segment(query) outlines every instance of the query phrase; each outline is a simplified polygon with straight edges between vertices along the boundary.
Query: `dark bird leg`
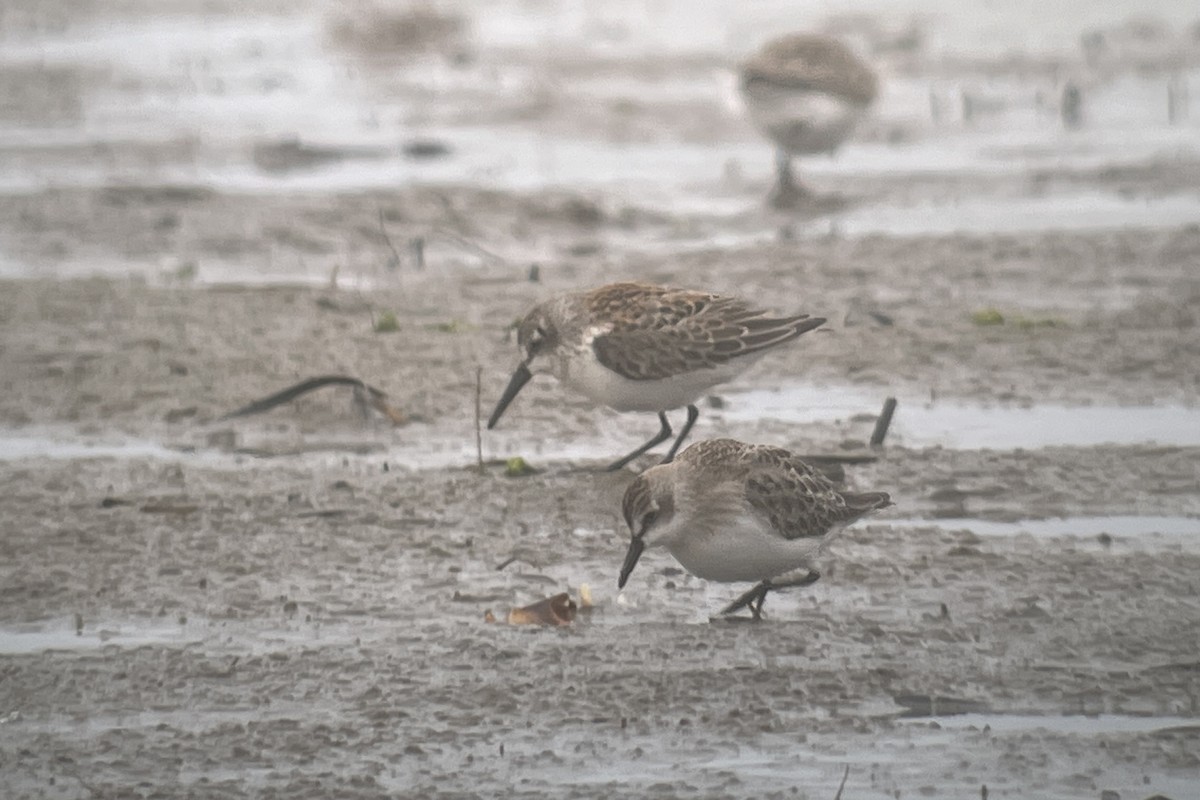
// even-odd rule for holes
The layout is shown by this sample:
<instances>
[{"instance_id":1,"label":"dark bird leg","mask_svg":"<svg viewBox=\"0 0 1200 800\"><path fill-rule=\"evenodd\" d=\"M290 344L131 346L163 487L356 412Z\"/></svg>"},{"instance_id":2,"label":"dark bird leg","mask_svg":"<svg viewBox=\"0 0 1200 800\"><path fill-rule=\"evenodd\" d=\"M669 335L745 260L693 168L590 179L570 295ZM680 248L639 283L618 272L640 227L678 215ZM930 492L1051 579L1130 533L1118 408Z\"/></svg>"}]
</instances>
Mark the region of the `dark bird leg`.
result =
<instances>
[{"instance_id":1,"label":"dark bird leg","mask_svg":"<svg viewBox=\"0 0 1200 800\"><path fill-rule=\"evenodd\" d=\"M792 159L790 155L781 149L776 149L776 166L777 180L769 198L770 205L778 209L789 209L797 207L810 197L810 192L803 186L796 181L792 168Z\"/></svg>"},{"instance_id":2,"label":"dark bird leg","mask_svg":"<svg viewBox=\"0 0 1200 800\"><path fill-rule=\"evenodd\" d=\"M699 415L699 409L694 405L687 405L687 419L679 435L666 456L661 463L665 464L673 461L677 452L682 444L689 434L691 429Z\"/></svg>"},{"instance_id":3,"label":"dark bird leg","mask_svg":"<svg viewBox=\"0 0 1200 800\"><path fill-rule=\"evenodd\" d=\"M821 577L820 573L814 570L809 570L805 575L795 579L779 582L764 580L735 600L720 612L717 616L725 616L733 613L745 607L749 607L754 620L762 620L762 609L767 593L771 590L804 587L816 583Z\"/></svg>"},{"instance_id":4,"label":"dark bird leg","mask_svg":"<svg viewBox=\"0 0 1200 800\"><path fill-rule=\"evenodd\" d=\"M759 619L761 615L761 607L766 594L771 587L770 581L762 581L739 597L719 612L717 616L727 616L746 607L750 607L754 618ZM757 611L754 605L757 601Z\"/></svg>"},{"instance_id":5,"label":"dark bird leg","mask_svg":"<svg viewBox=\"0 0 1200 800\"><path fill-rule=\"evenodd\" d=\"M757 603L749 603L753 621L761 621L762 617L762 610L768 591L771 586L764 586L758 597Z\"/></svg>"},{"instance_id":6,"label":"dark bird leg","mask_svg":"<svg viewBox=\"0 0 1200 800\"><path fill-rule=\"evenodd\" d=\"M652 439L632 452L608 466L606 471L618 471L634 460L670 437L672 433L667 417L663 411L658 413L661 424L661 429Z\"/></svg>"}]
</instances>

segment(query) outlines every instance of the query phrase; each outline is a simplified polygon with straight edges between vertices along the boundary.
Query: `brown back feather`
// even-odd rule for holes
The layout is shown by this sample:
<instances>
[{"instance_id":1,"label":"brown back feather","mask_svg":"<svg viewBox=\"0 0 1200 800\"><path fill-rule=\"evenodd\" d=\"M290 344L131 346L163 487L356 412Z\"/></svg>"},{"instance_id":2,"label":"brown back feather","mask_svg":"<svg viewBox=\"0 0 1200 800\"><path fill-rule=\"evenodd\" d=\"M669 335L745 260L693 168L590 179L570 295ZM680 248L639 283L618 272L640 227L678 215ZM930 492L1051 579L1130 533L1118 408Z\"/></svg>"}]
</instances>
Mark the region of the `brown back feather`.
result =
<instances>
[{"instance_id":1,"label":"brown back feather","mask_svg":"<svg viewBox=\"0 0 1200 800\"><path fill-rule=\"evenodd\" d=\"M588 309L593 316L612 321L612 330L593 339L592 346L599 363L630 380L656 380L699 369L719 366L734 358L757 353L819 327L826 320L802 314L776 318L739 298L637 283L623 283L610 286L590 299Z\"/></svg>"},{"instance_id":2,"label":"brown back feather","mask_svg":"<svg viewBox=\"0 0 1200 800\"><path fill-rule=\"evenodd\" d=\"M746 502L785 538L792 539L823 536L835 527L849 524L867 513L890 504L888 494L881 492L848 493L840 491L824 474L788 450L766 445L750 445L729 439L716 439L697 443L680 455L679 460L693 460L709 464L718 463L721 480L745 481Z\"/></svg>"},{"instance_id":3,"label":"brown back feather","mask_svg":"<svg viewBox=\"0 0 1200 800\"><path fill-rule=\"evenodd\" d=\"M782 36L770 41L742 65L741 71L742 85L749 88L756 80L782 87L823 92L836 95L861 106L866 106L873 102L878 92L878 80L874 71L848 47L836 39L824 35L800 33Z\"/></svg>"}]
</instances>

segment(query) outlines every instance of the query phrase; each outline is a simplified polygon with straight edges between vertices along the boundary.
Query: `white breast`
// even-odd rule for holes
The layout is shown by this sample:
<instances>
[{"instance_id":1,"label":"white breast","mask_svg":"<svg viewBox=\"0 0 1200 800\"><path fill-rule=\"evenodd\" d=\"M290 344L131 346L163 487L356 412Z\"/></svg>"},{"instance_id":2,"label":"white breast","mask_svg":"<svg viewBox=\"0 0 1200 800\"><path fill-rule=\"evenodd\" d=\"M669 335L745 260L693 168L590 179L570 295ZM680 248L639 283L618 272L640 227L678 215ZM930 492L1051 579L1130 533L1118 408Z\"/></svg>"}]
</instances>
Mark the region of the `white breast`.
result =
<instances>
[{"instance_id":1,"label":"white breast","mask_svg":"<svg viewBox=\"0 0 1200 800\"><path fill-rule=\"evenodd\" d=\"M823 540L815 538L810 539L786 540L751 516L743 515L732 524L705 531L696 530L692 535L686 535L669 545L670 552L689 572L703 579L724 582L760 581L802 568L811 568L813 559L819 551Z\"/></svg>"},{"instance_id":2,"label":"white breast","mask_svg":"<svg viewBox=\"0 0 1200 800\"><path fill-rule=\"evenodd\" d=\"M635 381L623 377L602 365L597 359L590 347L575 350L558 359L554 374L566 385L596 402L622 412L630 411L653 412L676 409L693 403L712 387L730 380L752 364L755 358L747 357L713 368L701 368L664 379Z\"/></svg>"},{"instance_id":3,"label":"white breast","mask_svg":"<svg viewBox=\"0 0 1200 800\"><path fill-rule=\"evenodd\" d=\"M850 133L863 115L863 108L836 96L820 92L798 90L766 86L756 86L745 94L746 107L751 120L758 129L786 150L794 154L829 152L834 151Z\"/></svg>"}]
</instances>

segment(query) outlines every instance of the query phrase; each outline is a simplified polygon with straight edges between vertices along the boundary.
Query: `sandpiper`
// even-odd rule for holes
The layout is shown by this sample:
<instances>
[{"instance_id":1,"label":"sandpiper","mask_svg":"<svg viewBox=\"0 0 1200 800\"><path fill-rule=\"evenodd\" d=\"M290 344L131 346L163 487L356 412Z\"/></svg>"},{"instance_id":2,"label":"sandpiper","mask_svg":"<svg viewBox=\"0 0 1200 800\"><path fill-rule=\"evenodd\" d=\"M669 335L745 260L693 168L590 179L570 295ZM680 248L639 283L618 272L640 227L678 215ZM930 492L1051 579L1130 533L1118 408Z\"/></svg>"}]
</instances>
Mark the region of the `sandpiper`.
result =
<instances>
[{"instance_id":1,"label":"sandpiper","mask_svg":"<svg viewBox=\"0 0 1200 800\"><path fill-rule=\"evenodd\" d=\"M508 406L535 372L551 372L562 382L595 401L618 411L658 412L661 431L642 446L608 466L616 471L673 435L665 411L687 406L687 420L663 462L671 462L700 413L694 402L707 390L740 374L769 349L820 326L826 319L800 314L776 317L740 298L629 281L553 298L533 308L518 326L518 341L523 357L489 419L487 428L493 429Z\"/></svg>"},{"instance_id":2,"label":"sandpiper","mask_svg":"<svg viewBox=\"0 0 1200 800\"><path fill-rule=\"evenodd\" d=\"M689 572L703 579L724 582L758 581L757 585L721 611L724 616L749 605L754 619L760 619L765 596L772 589L810 585L821 577L813 567L814 558L832 536L866 514L892 504L887 492L844 492L813 467L785 449L764 445L751 445L725 438L699 442L686 449L673 463L653 467L637 477L624 493L623 512L632 537L617 583L623 589L645 547L664 546Z\"/></svg>"},{"instance_id":3,"label":"sandpiper","mask_svg":"<svg viewBox=\"0 0 1200 800\"><path fill-rule=\"evenodd\" d=\"M874 70L839 40L819 34L800 33L782 36L768 42L741 66L739 86L751 121L776 147L777 181L771 195L771 204L781 208L793 207L812 194L793 177L791 162L793 156L834 152L849 135L877 95L878 80Z\"/></svg>"}]
</instances>

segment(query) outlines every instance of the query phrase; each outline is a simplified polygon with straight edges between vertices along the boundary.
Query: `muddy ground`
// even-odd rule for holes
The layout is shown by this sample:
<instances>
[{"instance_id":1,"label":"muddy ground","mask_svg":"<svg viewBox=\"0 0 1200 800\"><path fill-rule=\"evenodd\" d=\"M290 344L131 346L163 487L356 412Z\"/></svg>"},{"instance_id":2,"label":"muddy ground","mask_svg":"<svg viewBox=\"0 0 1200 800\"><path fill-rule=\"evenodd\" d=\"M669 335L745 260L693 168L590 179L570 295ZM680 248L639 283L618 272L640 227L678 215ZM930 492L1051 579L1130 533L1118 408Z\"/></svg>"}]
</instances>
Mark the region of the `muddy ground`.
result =
<instances>
[{"instance_id":1,"label":"muddy ground","mask_svg":"<svg viewBox=\"0 0 1200 800\"><path fill-rule=\"evenodd\" d=\"M0 191L0 624L0 783L5 797L834 797L907 797L1190 798L1200 785L1200 449L1193 429L1200 378L1200 227L1193 222L1010 229L999 210L994 230L855 233L847 221L980 197L1000 210L1057 196L1130 198L1152 209L1193 201L1200 157L1176 149L1130 164L817 175L842 212L784 215L763 209L764 172L715 158L663 198L597 185L483 186L469 176L386 188L232 187L170 168L225 153L216 137L112 137L100 144L3 140L14 184L41 170L87 171L106 158L112 173ZM695 438L726 435L845 458L849 486L890 491L897 505L847 531L826 552L819 584L771 598L763 624L708 619L742 589L689 577L666 554L649 553L620 596L614 584L626 542L618 499L634 473L597 470L654 432L653 417L609 413L539 378L482 439L483 470L476 468L476 374L485 417L517 360L511 324L540 297L621 277L713 288L830 318L827 328L778 351L706 400ZM571 88L586 77L682 79L708 70L716 58L598 59L559 75L532 106L450 87L475 123L597 136L616 150L652 131L719 153L754 136L706 99L570 109ZM257 417L223 421L224 412L305 377L350 374L384 390L406 423L361 416L347 389L327 389ZM39 91L62 102L9 99L5 120L37 110L41 124L78 124L80 100L114 76L41 66ZM950 409L1011 411L1013 447L932 442L912 419ZM587 585L595 604L562 630L485 622L493 613ZM757 390L778 390L804 408L839 398L841 412L802 421L753 411ZM1043 409L1100 413L1096 435L1068 445L1038 424ZM893 431L880 451L864 446L886 396L902 398ZM866 126L863 145L928 135L892 118ZM263 173L313 155L260 142L255 152ZM1154 407L1176 426L1167 435L1125 436ZM908 54L897 74L942 76L950 67ZM506 478L504 458L521 455L540 473ZM521 50L480 50L482 62L521 63ZM1004 61L983 71L1028 77L1029 64ZM61 23L20 6L5 21ZM426 242L420 269L410 243ZM398 330L375 330L392 313Z\"/></svg>"}]
</instances>

